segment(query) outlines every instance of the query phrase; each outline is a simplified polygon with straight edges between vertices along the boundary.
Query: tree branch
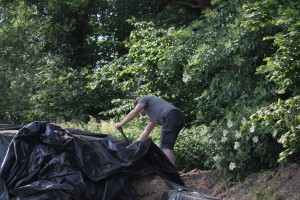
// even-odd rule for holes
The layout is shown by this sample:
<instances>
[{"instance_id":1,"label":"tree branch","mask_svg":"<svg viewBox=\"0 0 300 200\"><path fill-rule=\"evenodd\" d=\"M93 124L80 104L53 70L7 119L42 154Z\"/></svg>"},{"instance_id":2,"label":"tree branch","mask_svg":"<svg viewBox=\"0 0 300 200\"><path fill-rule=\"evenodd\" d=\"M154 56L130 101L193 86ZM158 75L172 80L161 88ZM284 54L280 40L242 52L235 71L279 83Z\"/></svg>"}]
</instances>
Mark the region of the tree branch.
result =
<instances>
[{"instance_id":1,"label":"tree branch","mask_svg":"<svg viewBox=\"0 0 300 200\"><path fill-rule=\"evenodd\" d=\"M194 8L204 9L209 6L209 3L205 0L192 0L192 2L188 1L178 1L174 0L173 3L186 5L191 7ZM192 3L193 2L195 3Z\"/></svg>"}]
</instances>

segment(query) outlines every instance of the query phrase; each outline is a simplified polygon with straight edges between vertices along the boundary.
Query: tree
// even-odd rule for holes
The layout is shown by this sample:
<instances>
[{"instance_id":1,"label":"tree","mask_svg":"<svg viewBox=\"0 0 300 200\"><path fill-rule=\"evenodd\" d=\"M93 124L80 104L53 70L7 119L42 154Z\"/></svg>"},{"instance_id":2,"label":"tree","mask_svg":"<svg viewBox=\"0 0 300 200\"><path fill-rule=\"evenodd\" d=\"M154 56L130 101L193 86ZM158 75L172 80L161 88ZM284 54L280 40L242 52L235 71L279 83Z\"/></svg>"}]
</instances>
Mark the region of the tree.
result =
<instances>
[{"instance_id":1,"label":"tree","mask_svg":"<svg viewBox=\"0 0 300 200\"><path fill-rule=\"evenodd\" d=\"M25 113L32 109L31 105L29 102L31 95L35 93L39 87L42 87L39 80L42 76L43 67L48 63L54 61L54 56L52 56L43 52L44 37L37 30L42 26L43 22L39 20L35 7L27 7L24 2L16 3L14 4L9 4L5 7L1 7L0 40L1 49L0 58L0 72L2 86L1 89L1 121L8 123L23 123L29 115Z\"/></svg>"},{"instance_id":2,"label":"tree","mask_svg":"<svg viewBox=\"0 0 300 200\"><path fill-rule=\"evenodd\" d=\"M55 116L69 120L78 117L78 113L84 113L80 119L85 119L90 115L95 115L113 105L108 103L112 99L103 99L103 97L109 98L116 93L113 87L105 81L100 81L103 85L90 90L89 77L93 75L94 70L99 70L106 64L117 57L127 52L122 42L129 34L132 26L125 21L132 16L141 16L161 11L165 7L166 1L106 1L102 0L94 1L80 1L70 0L66 1L48 0L41 1L27 0L13 1L1 1L3 13L1 17L1 41L3 45L1 63L3 80L7 86L3 94L8 94L3 101L3 113L8 113L5 121L18 113L17 122L21 122L36 119L53 120ZM96 99L107 102L98 107ZM9 100L17 94L16 102ZM85 104L80 104L80 99L84 100ZM64 112L67 109L70 113ZM55 81L58 77L60 81ZM22 92L26 89L27 93Z\"/></svg>"}]
</instances>

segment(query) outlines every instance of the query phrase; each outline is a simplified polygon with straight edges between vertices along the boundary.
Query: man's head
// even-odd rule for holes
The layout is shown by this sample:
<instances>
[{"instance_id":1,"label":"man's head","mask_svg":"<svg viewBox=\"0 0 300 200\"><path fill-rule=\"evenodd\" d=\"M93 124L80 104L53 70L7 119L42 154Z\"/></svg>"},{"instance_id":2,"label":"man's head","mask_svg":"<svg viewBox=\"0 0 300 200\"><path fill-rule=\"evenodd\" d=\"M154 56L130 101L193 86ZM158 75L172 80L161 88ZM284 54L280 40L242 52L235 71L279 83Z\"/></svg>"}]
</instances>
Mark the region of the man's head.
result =
<instances>
[{"instance_id":1,"label":"man's head","mask_svg":"<svg viewBox=\"0 0 300 200\"><path fill-rule=\"evenodd\" d=\"M140 99L141 98L136 98L134 101L134 107L137 105Z\"/></svg>"}]
</instances>

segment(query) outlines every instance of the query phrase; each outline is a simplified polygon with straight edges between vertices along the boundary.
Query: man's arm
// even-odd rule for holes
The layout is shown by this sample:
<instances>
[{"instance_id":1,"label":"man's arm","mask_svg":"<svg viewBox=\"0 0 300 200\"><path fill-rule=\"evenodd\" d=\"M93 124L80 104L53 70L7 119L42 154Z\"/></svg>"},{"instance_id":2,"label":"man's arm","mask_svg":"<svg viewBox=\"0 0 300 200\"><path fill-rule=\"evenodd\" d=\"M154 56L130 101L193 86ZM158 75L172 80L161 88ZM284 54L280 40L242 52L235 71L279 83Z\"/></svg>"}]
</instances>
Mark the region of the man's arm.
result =
<instances>
[{"instance_id":1,"label":"man's arm","mask_svg":"<svg viewBox=\"0 0 300 200\"><path fill-rule=\"evenodd\" d=\"M143 140L147 139L150 133L156 125L156 123L150 121L147 125L144 130L141 134L139 138L139 141L143 141Z\"/></svg>"},{"instance_id":2,"label":"man's arm","mask_svg":"<svg viewBox=\"0 0 300 200\"><path fill-rule=\"evenodd\" d=\"M145 104L137 104L134 109L130 111L128 115L120 122L115 124L115 127L118 128L122 127L124 125L136 117L141 110L143 109L144 105Z\"/></svg>"}]
</instances>

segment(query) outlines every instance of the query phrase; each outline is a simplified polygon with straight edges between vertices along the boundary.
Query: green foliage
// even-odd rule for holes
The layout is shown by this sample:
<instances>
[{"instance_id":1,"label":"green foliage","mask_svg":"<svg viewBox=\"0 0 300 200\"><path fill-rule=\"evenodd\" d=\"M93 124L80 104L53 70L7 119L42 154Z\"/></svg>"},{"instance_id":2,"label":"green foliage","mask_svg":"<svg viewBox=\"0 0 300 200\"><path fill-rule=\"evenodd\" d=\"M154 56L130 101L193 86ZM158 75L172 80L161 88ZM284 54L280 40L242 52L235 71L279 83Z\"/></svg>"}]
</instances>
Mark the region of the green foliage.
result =
<instances>
[{"instance_id":1,"label":"green foliage","mask_svg":"<svg viewBox=\"0 0 300 200\"><path fill-rule=\"evenodd\" d=\"M262 65L258 70L258 73L267 74L267 78L271 81L274 81L278 86L278 93L292 93L299 94L300 89L299 88L300 82L299 77L300 61L299 63L300 53L299 45L300 41L300 12L299 14L300 5L300 1L277 1L267 0L269 1L258 2L247 6L245 10L249 19L246 24L256 31L259 31L265 27L271 27L278 30L278 31L264 38L266 40L270 40L274 41L274 44L278 49L274 55L266 57L266 65Z\"/></svg>"},{"instance_id":2,"label":"green foliage","mask_svg":"<svg viewBox=\"0 0 300 200\"><path fill-rule=\"evenodd\" d=\"M222 7L224 11L220 13L213 11L206 12L207 19L200 21L206 25L204 29L210 29L206 21L214 20L214 28L220 26L234 28L228 30L227 33L218 30L218 35L202 35L205 39L206 44L202 45L196 60L192 62L198 64L202 62L209 63L206 68L202 67L206 72L206 78L212 77L209 81L209 86L198 99L199 110L197 116L200 123L207 123L211 122L212 135L207 146L209 158L206 163L209 166L217 168L222 177L233 176L239 178L259 169L271 167L277 165L277 160L282 149L279 138L274 137L269 133L271 126L264 127L260 123L256 124L250 120L242 126L238 122L243 118L247 119L251 114L264 107L269 105L274 99L275 95L273 86L263 81L260 76L254 77L255 69L262 65L265 57L278 59L278 52L269 40L264 40L270 35L276 34L280 28L269 19L275 15L268 15L262 14L258 11L269 12L274 12L274 5L278 1L264 1L268 6L263 8L260 3L244 5L235 9L241 13L234 13L229 3L223 4ZM278 69L288 71L296 69L295 66L299 66L297 62L282 69L283 62L277 59ZM280 72L269 65L270 72L281 78ZM227 14L226 22L221 20L221 16L230 10L231 14ZM291 60L297 60L293 53L284 52L292 56ZM232 121L236 126L228 127L228 121ZM293 154L298 147L295 145L291 151ZM222 42L222 38L229 39L226 43ZM211 56L207 53L212 49L214 50ZM251 21L254 17L257 20L255 24ZM201 69L200 66L206 66L202 63L197 69ZM292 91L296 92L295 84ZM281 8L288 6L285 3ZM258 69L267 69L263 66ZM290 137L297 138L295 134ZM234 117L230 113L236 113ZM254 13L252 9L257 9ZM257 45L256 41L261 41ZM291 46L296 51L298 49ZM212 41L210 44L206 41ZM292 127L287 128L289 131ZM221 45L225 45L222 49ZM294 74L298 72L293 71Z\"/></svg>"},{"instance_id":3,"label":"green foliage","mask_svg":"<svg viewBox=\"0 0 300 200\"><path fill-rule=\"evenodd\" d=\"M123 46L119 47L120 41L129 35L132 26L123 26L129 16L136 12L136 4L142 12L137 13L138 17L149 13L156 12L164 7L166 2L162 1L146 1L132 0L127 6L128 1L118 1L114 2L108 1L58 1L54 0L40 1L25 1L21 0L12 2L5 1L1 2L1 28L0 32L1 52L0 65L1 81L6 87L2 89L1 121L7 123L26 123L33 120L47 120L54 121L58 119L64 120L87 121L89 115L97 116L99 112L110 109L114 106L111 102L120 91L104 78L96 81L100 84L96 85L90 82L95 77L92 72L99 70L101 66L113 59L124 50ZM121 15L125 9L115 9L127 5L125 15ZM150 7L144 6L147 3Z\"/></svg>"},{"instance_id":4,"label":"green foliage","mask_svg":"<svg viewBox=\"0 0 300 200\"><path fill-rule=\"evenodd\" d=\"M90 73L88 69L80 69L76 70L69 68L58 69L54 67L48 71L43 80L40 80L43 86L31 99L31 102L35 104L35 112L39 114L39 119L50 121L68 121L87 122L90 116L94 117L98 116L98 113L108 108L112 107L110 96L115 95L115 91L111 89L109 82L102 82L101 87L97 87L95 88L90 85Z\"/></svg>"},{"instance_id":5,"label":"green foliage","mask_svg":"<svg viewBox=\"0 0 300 200\"><path fill-rule=\"evenodd\" d=\"M249 154L252 147L254 145L251 141L251 136L248 134L242 134L239 127L246 123L246 116L239 116L233 117L232 113L228 113L227 119L224 120L223 123L210 125L215 128L207 138L206 140L205 147L206 151L209 156L205 163L206 166L215 168L218 170L221 177L225 178L233 174L239 175L237 177L238 178L244 175L247 167L247 160L251 159L251 156Z\"/></svg>"},{"instance_id":6,"label":"green foliage","mask_svg":"<svg viewBox=\"0 0 300 200\"><path fill-rule=\"evenodd\" d=\"M295 160L294 155L299 155L300 151L300 133L299 129L300 115L299 105L300 103L300 99L299 95L284 101L280 100L276 103L271 104L267 107L261 109L251 116L252 121L255 126L260 127L260 129L257 133L258 137L262 137L262 142L267 137L273 138L281 144L283 148L279 155L280 155L279 161L290 160ZM270 147L270 143L266 143L262 145L265 145L256 150L262 150L266 151L267 148L270 148L266 154L274 154L274 145Z\"/></svg>"},{"instance_id":7,"label":"green foliage","mask_svg":"<svg viewBox=\"0 0 300 200\"><path fill-rule=\"evenodd\" d=\"M59 60L58 56L51 55L43 52L44 44L44 37L37 31L43 22L39 20L39 16L35 7L29 7L21 1L21 2L4 7L0 7L1 11L0 32L0 43L1 47L0 60L1 91L0 104L0 117L2 123L25 123L28 119L27 111L32 109L33 105L28 102L32 94L34 94L41 85L40 84L39 80L43 75L44 66L52 62ZM33 116L29 119L32 120Z\"/></svg>"},{"instance_id":8,"label":"green foliage","mask_svg":"<svg viewBox=\"0 0 300 200\"><path fill-rule=\"evenodd\" d=\"M206 142L205 140L210 131L208 127L204 125L200 126L192 127L188 129L185 128L181 131L179 135L174 149L174 153L176 158L176 164L178 168L182 169L186 169L188 170L196 168L201 168L201 169L205 168L204 163L209 155L206 155L206 151L204 143Z\"/></svg>"},{"instance_id":9,"label":"green foliage","mask_svg":"<svg viewBox=\"0 0 300 200\"><path fill-rule=\"evenodd\" d=\"M65 119L70 121L76 119L79 121L86 121L85 117L87 117L85 112L86 108L88 92L85 88L86 84L85 82L86 71L77 71L70 68L69 69L59 70L55 68L51 68L53 69L48 71L48 78L41 80L44 86L36 95L32 96L31 102L35 102L36 107L36 111L39 112L40 118L46 121L55 121L59 119L61 120Z\"/></svg>"},{"instance_id":10,"label":"green foliage","mask_svg":"<svg viewBox=\"0 0 300 200\"><path fill-rule=\"evenodd\" d=\"M108 77L116 87L121 88L128 98L133 99L141 95L147 94L162 95L168 100L172 99L173 104L178 105L182 100L182 89L183 83L181 79L182 73L182 67L180 63L174 65L167 63L167 55L174 57L174 50L172 44L176 37L179 37L180 33L173 28L167 30L161 29L155 29L153 23L141 22L136 23L137 30L133 32L127 45L129 47L129 53L125 56L113 62L101 69L98 77ZM178 80L175 83L174 80Z\"/></svg>"}]
</instances>

